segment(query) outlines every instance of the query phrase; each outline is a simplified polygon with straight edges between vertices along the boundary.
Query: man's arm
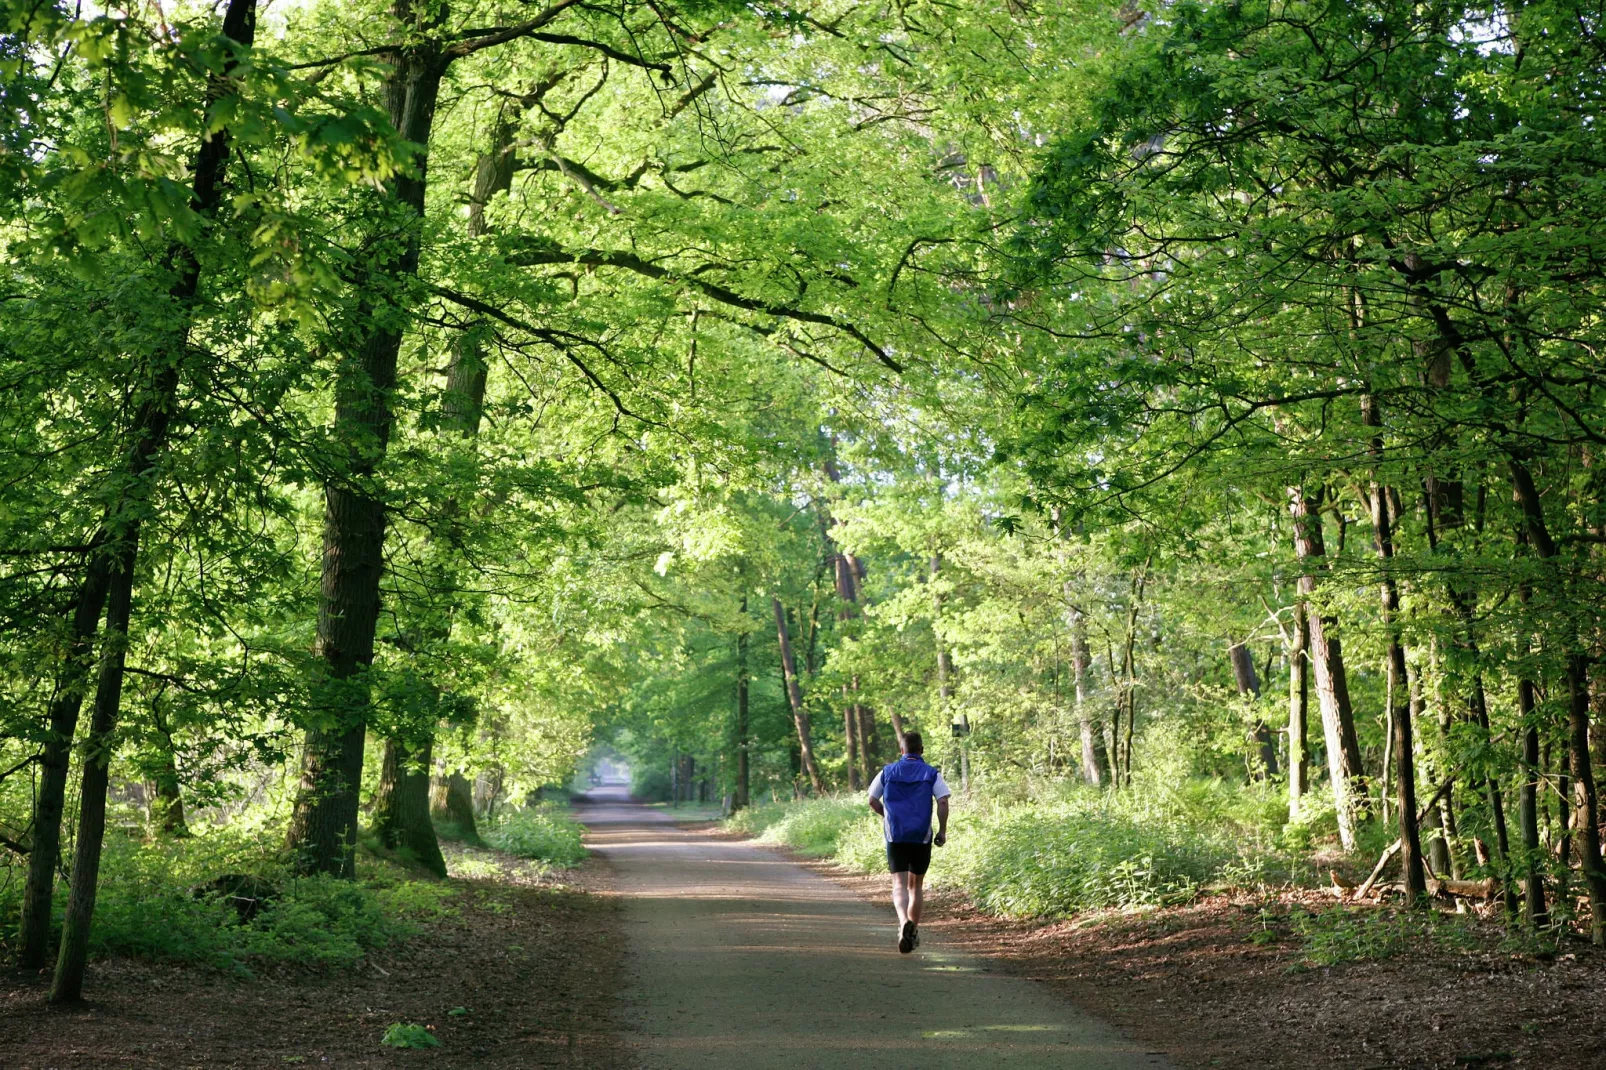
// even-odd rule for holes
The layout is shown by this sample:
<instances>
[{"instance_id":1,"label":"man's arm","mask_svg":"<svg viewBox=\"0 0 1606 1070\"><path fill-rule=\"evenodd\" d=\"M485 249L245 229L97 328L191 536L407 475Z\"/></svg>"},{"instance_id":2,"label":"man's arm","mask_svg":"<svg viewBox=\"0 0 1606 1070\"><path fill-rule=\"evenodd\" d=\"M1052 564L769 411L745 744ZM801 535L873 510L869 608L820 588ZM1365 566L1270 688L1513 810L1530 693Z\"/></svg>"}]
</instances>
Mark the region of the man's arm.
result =
<instances>
[{"instance_id":1,"label":"man's arm","mask_svg":"<svg viewBox=\"0 0 1606 1070\"><path fill-rule=\"evenodd\" d=\"M949 814L949 798L945 796L936 801L936 807L938 819L938 830L932 843L940 847L945 844L946 836L946 830Z\"/></svg>"},{"instance_id":2,"label":"man's arm","mask_svg":"<svg viewBox=\"0 0 1606 1070\"><path fill-rule=\"evenodd\" d=\"M883 787L882 782L882 774L878 773L868 787L868 804L870 809L879 816L885 817L884 806L882 802Z\"/></svg>"},{"instance_id":3,"label":"man's arm","mask_svg":"<svg viewBox=\"0 0 1606 1070\"><path fill-rule=\"evenodd\" d=\"M884 807L880 798L876 797L871 797L868 802L869 807L873 812L879 816L885 816Z\"/></svg>"}]
</instances>

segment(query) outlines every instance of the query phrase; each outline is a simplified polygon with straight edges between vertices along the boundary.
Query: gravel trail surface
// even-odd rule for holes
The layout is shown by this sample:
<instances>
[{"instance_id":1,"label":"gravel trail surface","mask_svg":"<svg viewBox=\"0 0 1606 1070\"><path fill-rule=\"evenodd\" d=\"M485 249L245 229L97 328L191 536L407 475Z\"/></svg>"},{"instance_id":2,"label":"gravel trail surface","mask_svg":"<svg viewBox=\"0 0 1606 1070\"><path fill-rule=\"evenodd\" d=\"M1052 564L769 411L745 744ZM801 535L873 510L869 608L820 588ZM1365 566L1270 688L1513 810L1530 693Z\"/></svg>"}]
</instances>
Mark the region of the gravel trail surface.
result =
<instances>
[{"instance_id":1,"label":"gravel trail surface","mask_svg":"<svg viewBox=\"0 0 1606 1070\"><path fill-rule=\"evenodd\" d=\"M913 955L898 954L890 905L879 911L826 879L773 852L680 827L659 810L628 803L620 789L602 788L578 814L589 827L588 844L611 864L624 909L626 943L623 1039L646 1070L674 1068L885 1068L889 1070L1007 1070L1055 1067L1070 1070L1171 1070L1172 1063L1029 981L991 972L984 961L962 953L926 931Z\"/></svg>"}]
</instances>

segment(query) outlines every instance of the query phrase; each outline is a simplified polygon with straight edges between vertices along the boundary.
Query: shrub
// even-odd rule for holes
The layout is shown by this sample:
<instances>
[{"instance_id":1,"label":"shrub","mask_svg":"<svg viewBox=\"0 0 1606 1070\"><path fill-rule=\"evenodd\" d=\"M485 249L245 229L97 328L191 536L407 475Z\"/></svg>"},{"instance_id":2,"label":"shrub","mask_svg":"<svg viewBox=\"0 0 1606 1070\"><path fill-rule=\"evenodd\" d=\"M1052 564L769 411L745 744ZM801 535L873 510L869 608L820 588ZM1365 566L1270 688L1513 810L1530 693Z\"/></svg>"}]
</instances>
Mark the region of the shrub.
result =
<instances>
[{"instance_id":1,"label":"shrub","mask_svg":"<svg viewBox=\"0 0 1606 1070\"><path fill-rule=\"evenodd\" d=\"M271 833L227 827L176 841L148 843L115 835L107 838L90 948L93 957L119 955L159 960L199 962L248 973L252 965L277 961L323 968L354 965L369 951L414 933L416 920L450 913L456 890L442 883L406 879L393 869L368 870L358 883L325 877L295 878L277 861L279 838ZM277 893L246 921L227 898L208 888L222 874L247 874ZM64 882L58 885L56 907L58 925L68 891Z\"/></svg>"},{"instance_id":2,"label":"shrub","mask_svg":"<svg viewBox=\"0 0 1606 1070\"><path fill-rule=\"evenodd\" d=\"M759 841L787 846L811 857L826 857L836 854L840 840L854 825L875 826L875 819L860 796L842 797L827 796L803 800L796 803L761 807L747 813L756 815L748 820L753 823L765 822L757 837Z\"/></svg>"},{"instance_id":3,"label":"shrub","mask_svg":"<svg viewBox=\"0 0 1606 1070\"><path fill-rule=\"evenodd\" d=\"M565 810L549 803L510 812L500 823L484 834L485 841L496 848L519 857L539 861L558 868L568 868L578 865L587 856L582 841L582 829Z\"/></svg>"},{"instance_id":4,"label":"shrub","mask_svg":"<svg viewBox=\"0 0 1606 1070\"><path fill-rule=\"evenodd\" d=\"M1016 781L973 792L959 804L947 846L935 853L929 882L960 889L986 911L1012 916L1060 916L1092 908L1151 906L1186 900L1211 880L1264 882L1283 861L1276 853L1287 805L1277 787L1231 785L1221 781L1157 775L1139 778L1130 791L1102 792L1061 782ZM865 872L877 871L885 864L881 826L858 795L756 807L733 816L727 827Z\"/></svg>"}]
</instances>

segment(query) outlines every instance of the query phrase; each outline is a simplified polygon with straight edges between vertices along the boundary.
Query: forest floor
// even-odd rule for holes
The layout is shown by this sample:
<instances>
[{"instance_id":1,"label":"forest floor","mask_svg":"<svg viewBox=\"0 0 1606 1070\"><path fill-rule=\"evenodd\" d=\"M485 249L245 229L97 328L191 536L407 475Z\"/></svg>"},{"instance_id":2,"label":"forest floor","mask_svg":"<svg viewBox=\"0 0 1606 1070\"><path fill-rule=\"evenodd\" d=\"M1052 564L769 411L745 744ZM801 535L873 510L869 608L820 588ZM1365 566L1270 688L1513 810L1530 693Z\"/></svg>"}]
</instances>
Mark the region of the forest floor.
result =
<instances>
[{"instance_id":1,"label":"forest floor","mask_svg":"<svg viewBox=\"0 0 1606 1070\"><path fill-rule=\"evenodd\" d=\"M576 870L547 873L494 852L472 850L475 874L501 869L485 877L457 880L456 915L425 923L417 936L372 954L357 970L317 973L287 968L259 970L254 978L235 977L208 967L117 959L92 963L86 987L90 1001L76 1009L53 1009L44 1002L48 978L0 972L0 1066L8 1070L122 1070L128 1068L231 1070L294 1066L384 1068L421 1065L469 1068L581 1067L604 1070L628 1066L610 1018L622 958L617 901L605 894L609 871L593 860ZM384 1047L379 1040L387 1028L395 1022L426 1025L443 1043L425 1052ZM448 848L452 863L466 856L462 849Z\"/></svg>"},{"instance_id":2,"label":"forest floor","mask_svg":"<svg viewBox=\"0 0 1606 1070\"><path fill-rule=\"evenodd\" d=\"M1005 971L1042 982L1072 1003L1190 1068L1224 1067L1233 1070L1383 1070L1387 1068L1527 1068L1606 1069L1606 953L1576 939L1549 955L1512 947L1497 921L1460 918L1453 940L1422 934L1387 949L1388 957L1321 965L1313 962L1298 920L1330 912L1338 905L1330 891L1295 890L1274 894L1215 895L1184 905L1136 913L1105 913L1050 923L1002 919L982 913L954 892L938 892L929 898L924 929ZM887 903L887 880L811 860L807 864L870 900ZM1366 922L1382 920L1376 909L1361 907L1328 946L1347 940L1381 950L1382 928L1370 929Z\"/></svg>"}]
</instances>

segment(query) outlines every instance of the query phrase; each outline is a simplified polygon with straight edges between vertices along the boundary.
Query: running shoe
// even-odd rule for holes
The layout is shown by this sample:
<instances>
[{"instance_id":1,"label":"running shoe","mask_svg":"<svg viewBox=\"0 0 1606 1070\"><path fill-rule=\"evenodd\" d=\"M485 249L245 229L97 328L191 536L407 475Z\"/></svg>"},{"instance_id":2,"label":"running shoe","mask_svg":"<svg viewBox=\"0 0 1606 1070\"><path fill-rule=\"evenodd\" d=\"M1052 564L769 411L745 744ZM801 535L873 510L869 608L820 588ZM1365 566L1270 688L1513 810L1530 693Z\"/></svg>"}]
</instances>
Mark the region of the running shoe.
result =
<instances>
[{"instance_id":1,"label":"running shoe","mask_svg":"<svg viewBox=\"0 0 1606 1070\"><path fill-rule=\"evenodd\" d=\"M910 921L909 925L912 948L917 948L921 945L918 931L918 926Z\"/></svg>"},{"instance_id":2,"label":"running shoe","mask_svg":"<svg viewBox=\"0 0 1606 1070\"><path fill-rule=\"evenodd\" d=\"M911 953L918 941L916 926L912 921L907 921L903 924L898 944L898 950L904 954Z\"/></svg>"}]
</instances>

